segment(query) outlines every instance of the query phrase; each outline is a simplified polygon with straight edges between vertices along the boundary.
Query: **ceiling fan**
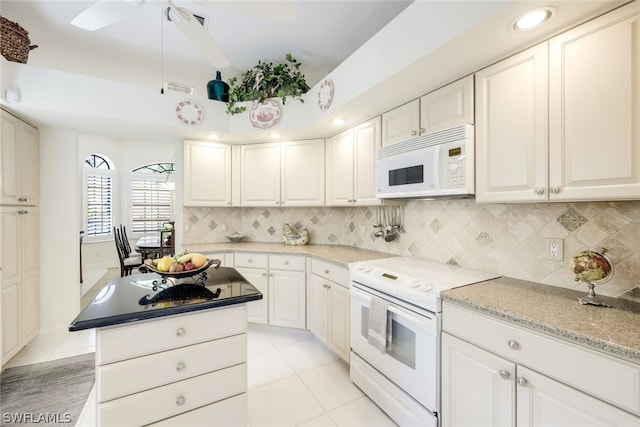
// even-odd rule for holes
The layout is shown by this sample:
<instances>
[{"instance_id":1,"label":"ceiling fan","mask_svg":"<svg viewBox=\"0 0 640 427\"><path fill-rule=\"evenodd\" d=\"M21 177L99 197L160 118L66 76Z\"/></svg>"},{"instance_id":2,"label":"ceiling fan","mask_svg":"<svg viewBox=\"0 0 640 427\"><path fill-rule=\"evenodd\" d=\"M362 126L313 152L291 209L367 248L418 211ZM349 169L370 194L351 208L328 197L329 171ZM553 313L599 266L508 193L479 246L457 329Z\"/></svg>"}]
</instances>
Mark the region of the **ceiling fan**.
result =
<instances>
[{"instance_id":1,"label":"ceiling fan","mask_svg":"<svg viewBox=\"0 0 640 427\"><path fill-rule=\"evenodd\" d=\"M194 48L217 69L227 68L230 64L223 51L214 38L188 10L174 5L172 0L162 0L167 19L171 21L186 38ZM95 31L119 21L127 17L140 7L153 0L101 0L75 17L71 22L75 26L90 31ZM295 20L296 12L295 4L291 1L279 1L235 2L211 0L200 0L197 4L213 7L230 13L251 16L286 22L291 22Z\"/></svg>"}]
</instances>

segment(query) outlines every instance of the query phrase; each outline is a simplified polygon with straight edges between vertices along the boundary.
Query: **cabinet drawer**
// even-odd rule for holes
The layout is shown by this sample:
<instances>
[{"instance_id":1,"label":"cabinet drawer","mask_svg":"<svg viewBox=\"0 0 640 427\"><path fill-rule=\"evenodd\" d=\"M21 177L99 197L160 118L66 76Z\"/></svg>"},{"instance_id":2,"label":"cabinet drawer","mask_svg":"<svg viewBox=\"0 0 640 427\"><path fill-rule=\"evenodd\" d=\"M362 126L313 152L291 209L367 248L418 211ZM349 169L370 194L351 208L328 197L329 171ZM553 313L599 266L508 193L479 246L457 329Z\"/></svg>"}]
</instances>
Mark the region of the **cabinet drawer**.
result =
<instances>
[{"instance_id":1,"label":"cabinet drawer","mask_svg":"<svg viewBox=\"0 0 640 427\"><path fill-rule=\"evenodd\" d=\"M230 337L145 356L97 367L96 372L96 390L97 402L104 402L164 385L236 365L246 362L246 333Z\"/></svg>"},{"instance_id":2,"label":"cabinet drawer","mask_svg":"<svg viewBox=\"0 0 640 427\"><path fill-rule=\"evenodd\" d=\"M247 381L246 374L246 363L167 385L97 405L98 418L101 422L101 427L109 427L142 426L187 412L233 396L245 393Z\"/></svg>"},{"instance_id":3,"label":"cabinet drawer","mask_svg":"<svg viewBox=\"0 0 640 427\"><path fill-rule=\"evenodd\" d=\"M268 254L248 253L237 252L234 254L235 262L235 267L261 268L266 269L268 268Z\"/></svg>"},{"instance_id":4,"label":"cabinet drawer","mask_svg":"<svg viewBox=\"0 0 640 427\"><path fill-rule=\"evenodd\" d=\"M302 271L306 271L306 261L305 256L286 255L269 255L269 269L281 270Z\"/></svg>"},{"instance_id":5,"label":"cabinet drawer","mask_svg":"<svg viewBox=\"0 0 640 427\"><path fill-rule=\"evenodd\" d=\"M150 424L153 427L183 427L187 426L192 427L246 427L248 423L247 416L247 393L241 394L215 403L156 423Z\"/></svg>"},{"instance_id":6,"label":"cabinet drawer","mask_svg":"<svg viewBox=\"0 0 640 427\"><path fill-rule=\"evenodd\" d=\"M636 414L640 414L640 366L614 357L518 326L445 302L443 306L443 330L462 339L537 371Z\"/></svg>"},{"instance_id":7,"label":"cabinet drawer","mask_svg":"<svg viewBox=\"0 0 640 427\"><path fill-rule=\"evenodd\" d=\"M312 273L341 285L347 288L349 287L349 271L346 267L330 262L314 258L312 260L311 267Z\"/></svg>"},{"instance_id":8,"label":"cabinet drawer","mask_svg":"<svg viewBox=\"0 0 640 427\"><path fill-rule=\"evenodd\" d=\"M98 328L96 335L96 364L101 365L129 359L226 337L246 333L246 308L244 304L239 306L228 307L196 312L196 314L190 314L178 315L138 322L129 325Z\"/></svg>"}]
</instances>

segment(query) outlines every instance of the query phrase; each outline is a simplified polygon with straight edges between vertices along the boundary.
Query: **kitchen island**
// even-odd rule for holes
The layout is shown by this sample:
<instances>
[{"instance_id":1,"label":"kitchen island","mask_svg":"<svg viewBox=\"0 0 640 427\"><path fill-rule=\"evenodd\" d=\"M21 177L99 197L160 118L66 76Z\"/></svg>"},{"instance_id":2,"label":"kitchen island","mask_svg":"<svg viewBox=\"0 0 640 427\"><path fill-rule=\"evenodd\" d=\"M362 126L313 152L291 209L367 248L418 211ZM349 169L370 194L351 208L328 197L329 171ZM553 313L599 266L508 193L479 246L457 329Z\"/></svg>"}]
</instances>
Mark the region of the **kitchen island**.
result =
<instances>
[{"instance_id":1,"label":"kitchen island","mask_svg":"<svg viewBox=\"0 0 640 427\"><path fill-rule=\"evenodd\" d=\"M108 282L94 299L69 326L69 331L96 328L96 422L98 426L136 426L143 425L176 426L192 425L223 426L247 425L246 378L246 345L247 317L246 303L262 299L262 294L232 267L210 268L197 276L163 280L160 275L153 273L132 275Z\"/></svg>"}]
</instances>

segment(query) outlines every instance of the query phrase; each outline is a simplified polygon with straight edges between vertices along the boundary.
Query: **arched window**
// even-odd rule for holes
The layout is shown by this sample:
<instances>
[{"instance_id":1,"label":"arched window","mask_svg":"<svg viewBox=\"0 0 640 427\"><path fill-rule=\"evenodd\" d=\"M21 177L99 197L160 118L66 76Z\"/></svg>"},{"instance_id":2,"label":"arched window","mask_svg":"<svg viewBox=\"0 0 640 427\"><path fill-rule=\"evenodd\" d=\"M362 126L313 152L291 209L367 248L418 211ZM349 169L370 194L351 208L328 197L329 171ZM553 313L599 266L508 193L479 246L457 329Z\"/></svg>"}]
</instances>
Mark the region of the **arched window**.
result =
<instances>
[{"instance_id":1,"label":"arched window","mask_svg":"<svg viewBox=\"0 0 640 427\"><path fill-rule=\"evenodd\" d=\"M84 206L86 230L86 237L91 238L110 237L112 233L113 221L113 174L114 166L112 161L105 156L97 154L92 154L84 160L84 187L85 191L84 198Z\"/></svg>"},{"instance_id":2,"label":"arched window","mask_svg":"<svg viewBox=\"0 0 640 427\"><path fill-rule=\"evenodd\" d=\"M145 233L160 232L163 224L174 219L174 192L175 188L174 175L174 162L148 164L131 170L130 205L130 229L135 233Z\"/></svg>"}]
</instances>

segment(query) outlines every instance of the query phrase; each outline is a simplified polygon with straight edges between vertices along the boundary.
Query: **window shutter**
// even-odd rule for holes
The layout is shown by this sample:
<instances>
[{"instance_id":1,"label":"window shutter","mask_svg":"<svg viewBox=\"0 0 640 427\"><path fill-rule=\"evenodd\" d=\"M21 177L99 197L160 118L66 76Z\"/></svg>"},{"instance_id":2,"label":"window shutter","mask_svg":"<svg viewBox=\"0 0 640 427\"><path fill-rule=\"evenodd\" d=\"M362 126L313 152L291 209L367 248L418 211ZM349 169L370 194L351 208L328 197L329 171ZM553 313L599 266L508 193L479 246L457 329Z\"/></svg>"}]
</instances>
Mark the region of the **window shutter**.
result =
<instances>
[{"instance_id":1,"label":"window shutter","mask_svg":"<svg viewBox=\"0 0 640 427\"><path fill-rule=\"evenodd\" d=\"M112 180L110 176L92 174L88 174L86 179L87 215L87 236L107 236L111 234L113 225L112 218Z\"/></svg>"},{"instance_id":2,"label":"window shutter","mask_svg":"<svg viewBox=\"0 0 640 427\"><path fill-rule=\"evenodd\" d=\"M164 180L144 179L133 178L131 182L131 222L132 232L137 233L145 233L158 232L161 230L163 223L170 221L173 213L173 190L166 184Z\"/></svg>"}]
</instances>

